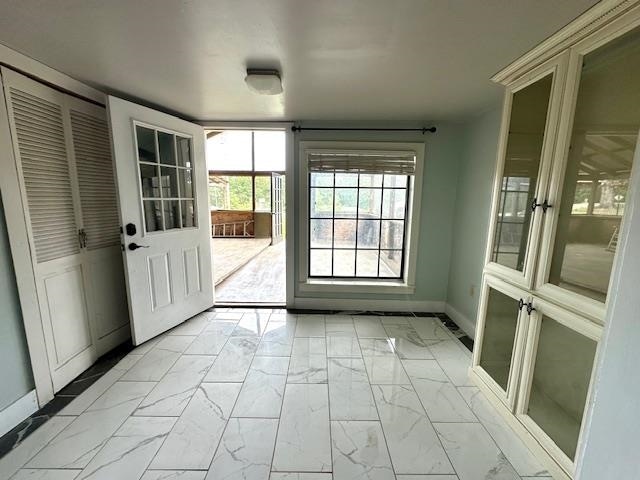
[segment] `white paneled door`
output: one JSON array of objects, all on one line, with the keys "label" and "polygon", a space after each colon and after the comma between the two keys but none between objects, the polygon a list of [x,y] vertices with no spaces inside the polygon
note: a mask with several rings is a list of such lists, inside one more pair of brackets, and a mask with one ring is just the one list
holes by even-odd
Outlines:
[{"label": "white paneled door", "polygon": [[175,117],[114,97],[108,97],[108,107],[116,169],[116,175],[123,233],[124,261],[133,338],[135,344],[139,344],[169,329],[213,305],[214,301],[210,243],[210,216],[208,204],[208,172],[206,167],[203,128]]}]

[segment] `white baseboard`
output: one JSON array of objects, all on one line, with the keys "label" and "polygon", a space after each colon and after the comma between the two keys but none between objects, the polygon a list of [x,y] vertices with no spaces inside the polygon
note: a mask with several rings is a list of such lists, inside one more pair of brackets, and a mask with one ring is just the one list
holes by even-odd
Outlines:
[{"label": "white baseboard", "polygon": [[38,405],[36,391],[34,389],[0,412],[0,436],[5,434],[33,413],[38,410]]},{"label": "white baseboard", "polygon": [[359,311],[365,310],[370,311],[409,312],[428,312],[441,313],[445,311],[445,302],[441,301],[414,301],[396,300],[346,299],[312,298],[296,297],[294,300],[294,308],[303,309],[334,310]]},{"label": "white baseboard", "polygon": [[475,323],[473,322],[467,317],[459,312],[448,303],[445,306],[444,311],[470,338],[475,339]]}]

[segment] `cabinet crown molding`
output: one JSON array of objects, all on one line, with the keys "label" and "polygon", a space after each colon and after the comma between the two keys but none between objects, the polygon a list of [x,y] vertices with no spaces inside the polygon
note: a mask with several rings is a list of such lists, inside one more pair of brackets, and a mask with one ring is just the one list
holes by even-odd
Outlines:
[{"label": "cabinet crown molding", "polygon": [[640,0],[602,0],[558,31],[533,48],[493,76],[491,80],[496,83],[507,85],[513,82],[530,70],[541,64],[572,46],[598,29],[605,24],[622,15],[631,11],[640,17]]}]

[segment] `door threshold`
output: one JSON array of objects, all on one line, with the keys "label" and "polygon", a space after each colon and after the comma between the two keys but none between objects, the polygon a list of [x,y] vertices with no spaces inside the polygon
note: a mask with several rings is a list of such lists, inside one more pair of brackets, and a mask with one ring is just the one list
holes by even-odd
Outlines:
[{"label": "door threshold", "polygon": [[272,302],[274,303],[266,302],[224,302],[222,303],[215,303],[213,308],[275,308],[279,308],[286,309],[286,303]]}]

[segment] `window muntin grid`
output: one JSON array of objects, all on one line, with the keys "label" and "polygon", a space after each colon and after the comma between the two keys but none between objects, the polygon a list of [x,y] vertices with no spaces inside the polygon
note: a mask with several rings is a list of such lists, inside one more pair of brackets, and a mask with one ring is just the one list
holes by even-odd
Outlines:
[{"label": "window muntin grid", "polygon": [[366,173],[310,172],[309,177],[309,222],[308,226],[309,244],[308,268],[310,278],[371,279],[402,279],[404,275],[404,263],[406,247],[407,211],[409,203],[409,176]]}]

